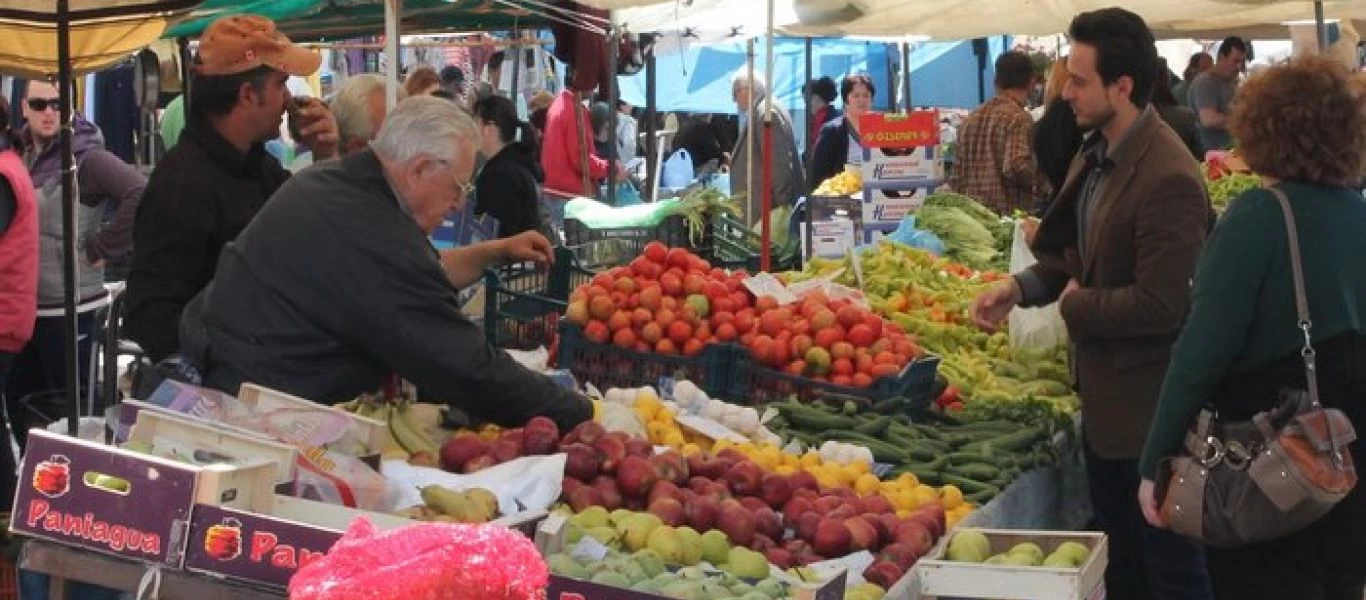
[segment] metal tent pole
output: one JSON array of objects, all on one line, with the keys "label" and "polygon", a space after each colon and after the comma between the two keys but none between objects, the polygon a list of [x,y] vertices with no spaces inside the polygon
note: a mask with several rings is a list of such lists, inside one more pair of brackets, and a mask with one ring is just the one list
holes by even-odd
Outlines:
[{"label": "metal tent pole", "polygon": [[804,135],[805,142],[804,147],[805,154],[808,156],[816,141],[814,138],[818,133],[821,124],[814,121],[812,102],[811,98],[812,94],[810,87],[813,83],[813,40],[809,36],[805,38],[804,51],[805,74],[803,90],[804,90],[804,112],[806,124]]},{"label": "metal tent pole", "polygon": [[[610,109],[608,125],[609,130],[608,135],[609,152],[617,156],[617,163],[624,167],[626,158],[615,154],[618,147],[617,133],[618,115],[616,104],[618,92],[616,82],[619,58],[619,48],[618,41],[620,32],[614,29],[610,29],[607,37],[609,54],[609,75],[603,83],[606,87],[605,94]],[[617,190],[615,179],[610,172],[607,181],[607,203],[611,206],[616,206]]]},{"label": "metal tent pole", "polygon": [[646,133],[645,142],[646,146],[647,174],[646,190],[649,190],[648,201],[655,202],[661,163],[657,156],[659,151],[657,101],[657,64],[655,55],[652,51],[646,58],[645,70],[646,74],[646,105],[644,114]]},{"label": "metal tent pole", "polygon": [[[747,167],[745,175],[746,207],[753,206],[754,192],[754,151],[756,132],[756,121],[754,113],[754,100],[753,96],[754,90],[754,38],[747,40],[747,62],[748,106],[742,108],[748,115],[744,134],[747,140],[746,149],[746,160]],[[755,215],[747,214],[745,219],[753,219]]]},{"label": "metal tent pole", "polygon": [[774,22],[775,0],[768,0],[767,11],[767,32],[766,65],[768,90],[765,96],[763,166],[763,195],[760,212],[761,236],[760,270],[769,271],[771,264],[771,223],[769,217],[773,202],[773,170],[772,165],[774,152],[773,143],[774,112],[773,99],[777,92],[774,74]]},{"label": "metal tent pole", "polygon": [[905,110],[907,113],[911,112],[913,105],[911,99],[911,70],[910,66],[911,48],[909,42],[902,42],[901,46],[902,62],[902,84]]},{"label": "metal tent pole", "polygon": [[1329,45],[1328,43],[1323,4],[1321,0],[1314,1],[1314,11],[1319,54],[1325,54]]},{"label": "metal tent pole", "polygon": [[393,110],[398,101],[399,87],[399,77],[401,56],[399,23],[402,12],[402,0],[384,0],[384,9],[385,53],[388,58],[386,69],[386,104],[387,110]]},{"label": "metal tent pole", "polygon": [[62,199],[64,304],[63,319],[65,331],[65,393],[68,421],[67,431],[69,436],[77,437],[80,415],[80,390],[81,372],[78,356],[77,298],[76,245],[77,230],[75,220],[74,193],[74,158],[72,154],[72,79],[70,49],[70,20],[69,0],[56,0],[58,71],[58,81],[61,127],[59,133],[59,149],[61,165],[61,193]]}]

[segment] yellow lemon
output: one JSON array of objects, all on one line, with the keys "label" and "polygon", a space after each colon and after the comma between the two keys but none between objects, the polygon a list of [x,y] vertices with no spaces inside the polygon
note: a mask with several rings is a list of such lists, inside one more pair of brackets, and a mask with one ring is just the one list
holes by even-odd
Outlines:
[{"label": "yellow lemon", "polygon": [[920,483],[917,477],[914,473],[907,472],[903,472],[897,479],[898,482],[906,485],[915,486]]},{"label": "yellow lemon", "polygon": [[850,463],[849,464],[852,469],[857,473],[861,475],[871,473],[871,465],[867,462],[861,460],[857,460]]},{"label": "yellow lemon", "polygon": [[914,488],[914,492],[918,507],[923,505],[939,501],[939,494],[933,487],[925,485],[921,485]]},{"label": "yellow lemon", "polygon": [[775,446],[766,446],[757,450],[757,455],[761,463],[770,470],[782,463],[782,452]]},{"label": "yellow lemon", "polygon": [[823,472],[816,476],[818,484],[824,487],[834,488],[843,487],[845,484],[837,477],[827,472]]},{"label": "yellow lemon", "polygon": [[895,513],[898,518],[903,519],[907,518],[912,515],[912,510],[902,509],[898,508]]},{"label": "yellow lemon", "polygon": [[718,453],[727,448],[735,446],[734,442],[733,442],[727,438],[720,438],[713,443],[712,450],[713,452]]},{"label": "yellow lemon", "polygon": [[941,487],[939,495],[945,509],[950,510],[959,507],[963,505],[963,496],[961,491],[955,485],[946,485]]},{"label": "yellow lemon", "polygon": [[870,473],[865,473],[858,476],[855,481],[853,486],[856,493],[861,496],[865,496],[878,490],[881,483],[876,476]]},{"label": "yellow lemon", "polygon": [[896,493],[894,503],[898,509],[910,511],[918,508],[920,504],[914,490],[903,488]]},{"label": "yellow lemon", "polygon": [[791,465],[783,464],[784,465],[779,465],[773,470],[776,474],[788,476],[795,474],[797,472],[797,468]]},{"label": "yellow lemon", "polygon": [[675,428],[666,432],[663,438],[662,443],[665,445],[676,448],[685,445],[685,440],[681,432]]},{"label": "yellow lemon", "polygon": [[808,451],[800,457],[799,461],[802,468],[807,468],[821,465],[822,461],[819,453],[812,451]]},{"label": "yellow lemon", "polygon": [[702,448],[696,443],[686,443],[680,448],[680,452],[685,456],[690,456],[702,452]]},{"label": "yellow lemon", "polygon": [[841,467],[838,467],[838,471],[840,479],[847,486],[852,487],[857,480],[860,474],[856,469],[849,465],[845,465]]},{"label": "yellow lemon", "polygon": [[647,435],[652,443],[661,443],[668,430],[667,425],[657,422],[651,421],[646,423]]}]

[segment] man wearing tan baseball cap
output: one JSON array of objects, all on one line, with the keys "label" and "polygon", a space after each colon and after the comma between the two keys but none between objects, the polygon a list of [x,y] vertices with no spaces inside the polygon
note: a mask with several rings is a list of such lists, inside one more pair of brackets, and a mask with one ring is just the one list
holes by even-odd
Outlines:
[{"label": "man wearing tan baseball cap", "polygon": [[180,315],[186,303],[213,278],[221,249],[235,238],[290,175],[264,148],[264,143],[278,137],[287,111],[298,143],[310,147],[317,162],[337,156],[338,130],[331,112],[318,99],[292,99],[286,85],[289,77],[314,74],[320,64],[320,55],[291,43],[269,19],[250,14],[219,18],[204,31],[192,69],[187,123],[178,143],[165,156],[150,177],[134,226],[134,248],[127,290],[128,309],[124,321],[128,334],[156,362],[178,352]]}]

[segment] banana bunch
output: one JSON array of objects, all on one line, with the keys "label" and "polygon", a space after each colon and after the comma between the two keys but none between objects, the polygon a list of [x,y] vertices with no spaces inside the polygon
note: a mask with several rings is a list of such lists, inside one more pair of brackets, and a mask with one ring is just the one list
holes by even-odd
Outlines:
[{"label": "banana bunch", "polygon": [[418,421],[414,402],[408,401],[389,402],[374,397],[362,396],[337,406],[342,409],[357,415],[381,421],[387,424],[388,439],[385,443],[382,455],[386,457],[405,457],[413,464],[421,466],[436,466],[437,462],[438,443],[429,435]]},{"label": "banana bunch", "polygon": [[396,515],[420,521],[475,523],[485,523],[496,518],[499,514],[497,497],[492,493],[482,488],[471,488],[457,492],[437,485],[427,485],[420,490],[424,504],[399,511]]},{"label": "banana bunch", "polygon": [[846,170],[823,181],[813,193],[814,196],[848,196],[861,193],[863,189],[863,183],[860,171],[852,170]]}]

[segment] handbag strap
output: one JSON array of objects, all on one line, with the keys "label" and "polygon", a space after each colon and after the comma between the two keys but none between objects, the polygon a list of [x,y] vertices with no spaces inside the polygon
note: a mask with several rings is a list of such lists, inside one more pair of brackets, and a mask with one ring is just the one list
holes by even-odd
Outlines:
[{"label": "handbag strap", "polygon": [[[1286,195],[1279,187],[1272,186],[1267,188],[1277,200],[1283,212],[1288,242],[1298,321],[1298,328],[1303,332],[1304,344],[1301,353],[1305,365],[1307,385],[1311,406],[1316,409],[1321,407],[1316,371],[1316,352],[1312,345],[1311,331],[1312,327],[1307,300],[1297,226],[1292,208]],[[1329,433],[1331,441],[1332,431],[1330,426]]]}]

